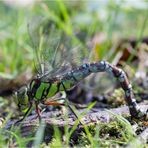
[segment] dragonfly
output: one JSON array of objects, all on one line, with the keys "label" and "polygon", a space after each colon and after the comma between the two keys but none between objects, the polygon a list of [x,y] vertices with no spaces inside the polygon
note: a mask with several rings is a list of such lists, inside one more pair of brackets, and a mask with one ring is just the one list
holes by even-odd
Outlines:
[{"label": "dragonfly", "polygon": [[[18,106],[21,110],[25,110],[25,114],[23,118],[19,122],[24,120],[30,111],[33,105],[35,105],[37,114],[40,120],[41,119],[41,115],[39,107],[39,103],[49,106],[50,105],[57,106],[66,105],[63,103],[61,103],[57,100],[53,98],[57,93],[63,91],[67,94],[67,91],[71,89],[76,86],[79,82],[89,76],[89,75],[94,73],[105,72],[117,79],[125,93],[125,99],[130,111],[131,116],[135,118],[142,118],[147,116],[147,113],[142,111],[137,104],[133,94],[132,87],[125,72],[121,69],[113,65],[108,62],[103,60],[95,62],[85,62],[84,57],[86,54],[83,46],[78,45],[75,41],[79,41],[76,36],[74,41],[71,42],[63,32],[59,34],[59,32],[55,25],[50,24],[49,21],[43,19],[43,20],[38,23],[35,22],[33,26],[32,24],[28,27],[30,37],[32,41],[33,45],[33,49],[35,54],[35,62],[37,71],[37,75],[33,78],[29,84],[16,91]],[[67,105],[77,118],[78,118],[68,101]],[[69,100],[65,98],[65,101]]]}]

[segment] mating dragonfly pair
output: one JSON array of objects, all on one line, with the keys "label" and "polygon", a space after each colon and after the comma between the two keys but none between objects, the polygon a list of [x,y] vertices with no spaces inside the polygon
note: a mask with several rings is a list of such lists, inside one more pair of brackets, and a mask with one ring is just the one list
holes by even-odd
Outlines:
[{"label": "mating dragonfly pair", "polygon": [[[125,93],[125,99],[129,108],[131,116],[137,118],[142,118],[147,116],[147,113],[141,111],[135,100],[132,90],[132,86],[129,81],[124,71],[120,69],[115,66],[110,64],[106,61],[92,62],[90,63],[84,62],[84,55],[86,55],[86,51],[83,46],[79,41],[77,37],[73,36],[73,39],[71,39],[57,29],[55,29],[55,25],[51,25],[48,21],[43,19],[40,23],[35,23],[28,26],[30,36],[32,41],[34,53],[36,58],[35,58],[36,68],[38,72],[37,76],[30,82],[28,86],[23,87],[19,90],[16,93],[19,108],[22,110],[26,110],[24,117],[20,121],[24,120],[24,119],[31,109],[34,103],[36,106],[36,110],[39,118],[41,118],[39,108],[38,106],[40,102],[45,105],[63,105],[65,104],[51,99],[59,92],[62,91],[68,92],[66,91],[77,85],[80,81],[84,79],[88,76],[93,73],[103,72],[107,72],[118,80],[121,86]],[[68,106],[72,111],[77,118],[77,116],[73,111],[70,105],[67,103]]]}]

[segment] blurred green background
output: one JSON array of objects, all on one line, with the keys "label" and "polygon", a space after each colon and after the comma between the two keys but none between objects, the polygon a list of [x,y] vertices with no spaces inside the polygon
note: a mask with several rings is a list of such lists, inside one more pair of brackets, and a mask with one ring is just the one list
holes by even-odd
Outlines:
[{"label": "blurred green background", "polygon": [[138,40],[148,35],[148,20],[148,3],[145,1],[140,1],[136,0],[133,2],[132,0],[128,1],[116,0],[101,0],[83,1],[79,0],[73,1],[62,1],[58,0],[54,1],[40,1],[30,0],[26,1],[16,0],[6,0],[0,2],[0,67],[0,76],[12,79],[32,65],[33,69],[32,59],[33,61],[33,52],[32,47],[29,41],[29,37],[27,29],[27,24],[32,17],[37,16],[43,16],[49,18],[57,23],[68,32],[70,32],[75,24],[84,32],[88,35],[90,40],[92,39],[97,56],[98,60],[106,59],[112,62],[116,56],[117,53],[114,47],[118,44],[121,39],[129,39],[133,38]]},{"label": "blurred green background", "polygon": [[[133,59],[138,57],[140,53],[138,47],[141,42],[148,44],[148,2],[145,0],[76,0],[72,1],[64,0],[43,1],[37,0],[4,0],[0,2],[0,91],[10,89],[12,87],[16,88],[16,83],[22,81],[25,83],[30,80],[35,71],[33,60],[34,56],[33,49],[29,36],[27,25],[28,23],[33,17],[40,16],[46,17],[59,25],[66,33],[76,32],[80,30],[81,34],[86,40],[83,40],[83,44],[89,44],[89,48],[92,48],[94,52],[94,61],[101,60],[107,60],[113,64],[125,66],[125,63],[129,65],[134,69],[138,68],[137,64],[133,65]],[[9,119],[16,110],[13,99],[0,98],[0,118]],[[8,147],[8,136],[2,136],[5,135],[10,134],[9,144],[11,145],[14,137],[19,139],[16,140],[18,145],[23,147],[26,144],[18,131],[13,132],[9,131],[5,132],[4,128],[0,132],[0,146],[7,145]],[[126,139],[126,131],[122,142],[117,140],[115,143],[128,143],[130,139],[128,136]],[[133,40],[136,46],[131,46]],[[130,135],[133,139],[133,133],[130,131]],[[53,145],[58,141],[53,141]],[[127,70],[128,74],[132,71]],[[14,81],[5,81],[7,80],[16,80]],[[148,51],[147,45],[145,50]],[[140,64],[144,66],[144,63]],[[147,69],[143,66],[145,70]],[[111,144],[107,142],[108,145]]]}]

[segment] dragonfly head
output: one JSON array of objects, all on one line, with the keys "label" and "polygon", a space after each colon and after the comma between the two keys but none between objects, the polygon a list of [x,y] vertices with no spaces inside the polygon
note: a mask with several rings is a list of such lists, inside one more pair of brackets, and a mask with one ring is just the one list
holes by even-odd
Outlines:
[{"label": "dragonfly head", "polygon": [[27,86],[23,86],[23,87],[19,89],[19,90],[15,92],[15,99],[18,106],[20,110],[20,111],[25,112],[26,112],[27,108],[28,110],[29,105],[29,101],[27,93]]}]

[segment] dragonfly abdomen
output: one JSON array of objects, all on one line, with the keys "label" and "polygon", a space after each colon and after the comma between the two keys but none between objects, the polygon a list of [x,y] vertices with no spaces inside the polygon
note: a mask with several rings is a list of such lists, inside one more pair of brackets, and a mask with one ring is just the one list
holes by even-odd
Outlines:
[{"label": "dragonfly abdomen", "polygon": [[62,82],[67,90],[68,89],[75,85],[80,81],[92,73],[102,72],[106,72],[115,77],[119,82],[121,86],[125,93],[126,101],[129,106],[130,111],[133,116],[141,116],[140,113],[141,113],[135,99],[134,98],[132,90],[132,87],[124,71],[117,67],[112,65],[105,61],[101,61],[99,62],[94,62],[89,64],[89,63],[81,65],[80,67],[71,71],[65,75],[63,80],[62,81]]},{"label": "dragonfly abdomen", "polygon": [[67,89],[71,88],[72,87],[92,73],[102,72],[106,70],[108,67],[108,63],[107,63],[104,61],[99,61],[101,62],[87,63],[86,63],[71,71],[66,74],[62,80],[62,82],[66,88]]},{"label": "dragonfly abdomen", "polygon": [[72,70],[72,71],[69,72],[63,77],[62,82],[67,90],[68,89],[69,89],[74,86],[79,82],[86,77],[91,74],[90,70],[89,69],[89,64],[85,64],[81,65],[81,66],[77,68]]}]

